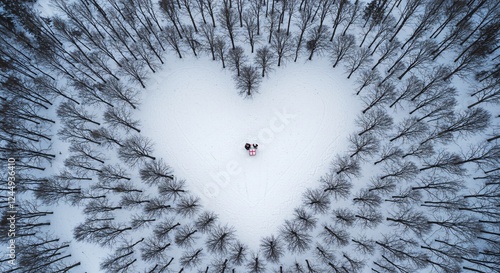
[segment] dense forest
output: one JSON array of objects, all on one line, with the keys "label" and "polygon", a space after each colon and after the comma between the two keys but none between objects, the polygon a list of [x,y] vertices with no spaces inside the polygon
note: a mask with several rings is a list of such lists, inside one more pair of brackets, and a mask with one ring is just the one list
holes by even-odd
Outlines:
[{"label": "dense forest", "polygon": [[[373,272],[500,272],[500,82],[500,1],[490,0],[208,0],[51,0],[56,16],[43,16],[34,8],[35,0],[0,0],[0,22],[0,151],[3,167],[0,237],[7,245],[15,238],[15,265],[9,248],[3,248],[1,272],[82,272],[86,271],[68,250],[72,242],[63,240],[49,220],[55,206],[77,206],[86,216],[72,231],[74,241],[91,243],[108,249],[109,255],[96,262],[103,272],[331,272],[340,273]],[[152,140],[141,132],[141,123],[133,117],[140,108],[139,94],[148,87],[148,76],[169,65],[166,55],[208,57],[233,74],[235,88],[243,98],[258,96],[260,83],[291,62],[329,58],[331,65],[357,84],[353,93],[365,106],[356,118],[357,131],[349,134],[349,144],[344,153],[332,155],[331,170],[320,177],[310,177],[321,185],[304,191],[302,203],[275,234],[263,235],[259,249],[251,249],[237,238],[235,228],[218,220],[217,212],[204,210],[199,198],[188,191],[187,182],[177,177],[166,160],[156,157]],[[55,158],[64,158],[62,171],[51,167]],[[67,153],[59,154],[53,150],[54,144],[67,146]],[[473,103],[463,106],[463,97],[473,98]]]}]

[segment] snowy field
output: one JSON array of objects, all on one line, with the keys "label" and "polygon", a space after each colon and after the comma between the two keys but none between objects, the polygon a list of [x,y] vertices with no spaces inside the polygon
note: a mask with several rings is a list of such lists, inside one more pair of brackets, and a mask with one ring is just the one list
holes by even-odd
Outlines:
[{"label": "snowy field", "polygon": [[[251,98],[244,99],[237,94],[229,72],[221,69],[220,64],[203,58],[189,57],[185,59],[170,58],[164,70],[151,76],[149,87],[144,93],[138,118],[142,121],[142,132],[154,140],[156,153],[172,166],[178,178],[186,179],[188,188],[201,198],[204,208],[218,213],[222,221],[234,226],[240,239],[254,249],[258,248],[260,238],[264,235],[276,233],[283,220],[291,216],[294,208],[300,206],[302,193],[308,188],[318,187],[319,178],[326,173],[334,155],[345,150],[348,134],[355,129],[354,118],[361,108],[359,100],[352,93],[352,81],[347,80],[341,70],[333,70],[328,60],[292,63],[276,70],[269,79],[265,79],[258,94]],[[251,158],[243,146],[247,142],[260,144],[256,156]]]}]

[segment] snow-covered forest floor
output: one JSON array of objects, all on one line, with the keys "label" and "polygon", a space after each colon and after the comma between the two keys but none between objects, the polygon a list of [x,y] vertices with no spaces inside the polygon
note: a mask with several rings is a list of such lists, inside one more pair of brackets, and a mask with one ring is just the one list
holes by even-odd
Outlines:
[{"label": "snow-covered forest floor", "polygon": [[[237,93],[229,73],[222,70],[219,64],[208,60],[189,57],[185,60],[171,59],[169,67],[151,79],[150,90],[145,91],[138,117],[142,122],[142,132],[153,139],[157,155],[168,161],[178,177],[186,179],[188,188],[201,199],[204,208],[217,212],[221,220],[234,226],[240,239],[254,249],[258,248],[260,236],[277,232],[284,219],[291,215],[300,202],[302,194],[306,188],[318,186],[318,178],[328,171],[331,155],[342,152],[347,143],[347,133],[354,130],[354,115],[350,112],[360,108],[360,103],[351,93],[352,87],[341,73],[332,73],[328,60],[290,64],[274,73],[261,86],[260,93],[251,99],[243,99]],[[256,157],[250,157],[243,146],[247,142],[260,144]]]},{"label": "snow-covered forest floor", "polygon": [[[221,0],[135,0],[29,1],[1,2],[2,104],[1,158],[6,162],[1,240],[7,250],[0,266],[2,272],[376,272],[500,272],[499,123],[498,16],[500,4],[488,0],[456,1],[393,0],[385,1],[307,0]],[[259,144],[256,157],[250,157],[243,146],[246,142]]]}]

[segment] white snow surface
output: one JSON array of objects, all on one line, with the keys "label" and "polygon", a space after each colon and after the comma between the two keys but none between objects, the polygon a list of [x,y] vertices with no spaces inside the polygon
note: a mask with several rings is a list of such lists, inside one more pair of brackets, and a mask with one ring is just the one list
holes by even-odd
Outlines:
[{"label": "white snow surface", "polygon": [[[155,156],[163,158],[173,169],[178,179],[185,179],[187,187],[194,195],[200,197],[204,209],[214,211],[222,222],[234,227],[240,240],[256,250],[261,237],[276,233],[284,220],[292,215],[293,209],[300,206],[303,194],[307,188],[319,185],[318,179],[326,172],[333,157],[347,149],[347,135],[355,130],[354,120],[361,107],[359,100],[352,93],[352,84],[339,69],[332,69],[328,60],[317,59],[313,62],[291,63],[272,72],[269,78],[264,78],[258,93],[248,100],[237,94],[231,69],[221,69],[221,63],[201,58],[190,57],[179,59],[172,56],[162,70],[152,75],[143,94],[142,102],[137,118],[141,120],[142,134],[151,138],[155,144]],[[259,144],[256,157],[250,156],[243,146],[246,142]]]}]

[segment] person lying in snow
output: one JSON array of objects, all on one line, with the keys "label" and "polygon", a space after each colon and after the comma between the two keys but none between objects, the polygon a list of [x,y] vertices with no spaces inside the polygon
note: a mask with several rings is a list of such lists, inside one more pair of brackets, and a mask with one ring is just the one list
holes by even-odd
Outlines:
[{"label": "person lying in snow", "polygon": [[250,150],[251,146],[251,144],[250,143],[246,143],[244,147],[245,147],[246,150]]}]

